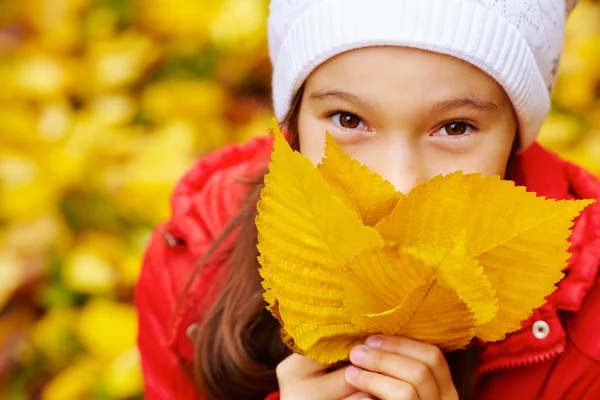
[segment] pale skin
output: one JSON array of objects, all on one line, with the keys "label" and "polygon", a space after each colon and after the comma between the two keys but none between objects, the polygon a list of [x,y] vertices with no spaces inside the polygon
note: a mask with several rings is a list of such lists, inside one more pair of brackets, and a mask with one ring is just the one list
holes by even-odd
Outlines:
[{"label": "pale skin", "polygon": [[[513,107],[504,90],[494,79],[470,64],[449,56],[403,47],[371,47],[346,52],[329,60],[313,71],[306,81],[298,122],[301,152],[316,164],[323,158],[326,130],[330,133],[348,154],[366,165],[392,183],[399,192],[407,193],[417,184],[438,175],[460,170],[466,173],[480,173],[485,176],[496,175],[504,176],[516,137],[517,125]],[[368,338],[363,345],[355,347],[350,354],[350,365],[331,371],[331,367],[296,354],[289,356],[276,368],[282,400],[308,399],[339,400],[381,399],[386,400],[456,400],[458,396],[442,352],[435,346],[400,337],[376,335]]]}]

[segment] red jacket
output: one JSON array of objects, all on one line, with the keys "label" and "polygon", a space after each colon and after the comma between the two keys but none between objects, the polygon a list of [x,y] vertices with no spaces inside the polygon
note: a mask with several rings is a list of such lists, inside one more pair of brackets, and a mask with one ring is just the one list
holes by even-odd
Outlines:
[{"label": "red jacket", "polygon": [[[215,278],[212,272],[198,275],[177,311],[177,307],[189,276],[197,262],[238,209],[248,188],[239,178],[253,178],[266,167],[271,149],[271,138],[256,138],[247,144],[227,147],[198,161],[178,184],[172,197],[172,218],[155,230],[146,254],[136,293],[136,303],[139,313],[139,346],[148,400],[199,399],[184,366],[192,361],[192,347],[188,335],[210,305],[218,285],[209,285]],[[482,354],[477,398],[486,400],[507,399],[600,399],[600,282],[597,278],[600,261],[600,204],[596,203],[586,209],[576,222],[572,237],[572,255],[565,277],[546,305],[535,311],[533,316],[523,323],[523,328],[501,342],[487,345]],[[557,199],[590,198],[600,199],[600,182],[586,171],[551,154],[535,144],[517,158],[513,177],[517,184],[526,186],[540,195]]]}]

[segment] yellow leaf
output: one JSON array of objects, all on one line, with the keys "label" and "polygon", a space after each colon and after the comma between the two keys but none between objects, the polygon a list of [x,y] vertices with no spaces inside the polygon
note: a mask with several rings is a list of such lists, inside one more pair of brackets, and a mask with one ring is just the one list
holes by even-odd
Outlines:
[{"label": "yellow leaf", "polygon": [[210,25],[217,14],[222,3],[220,2],[189,0],[136,0],[134,1],[139,11],[140,22],[149,28],[153,33],[177,39],[176,43],[180,46],[187,43],[188,39],[197,48],[205,42],[210,29]]},{"label": "yellow leaf", "polygon": [[72,85],[72,77],[70,73],[68,63],[56,57],[51,57],[41,54],[36,54],[20,58],[15,78],[19,88],[27,95],[35,98],[44,99],[56,99]]},{"label": "yellow leaf", "polygon": [[148,68],[157,60],[160,55],[161,48],[147,36],[133,31],[121,33],[117,36],[91,42],[87,48],[87,66],[92,83],[91,87],[95,86],[104,90],[110,90],[134,83],[141,79]]},{"label": "yellow leaf", "polygon": [[451,250],[429,246],[406,246],[388,245],[381,249],[364,251],[348,265],[345,303],[355,324],[370,333],[379,333],[404,336],[433,343],[445,349],[454,349],[465,346],[472,338],[475,332],[475,327],[489,321],[496,315],[498,308],[494,292],[489,281],[482,273],[476,262],[461,254],[461,241]]},{"label": "yellow leaf", "polygon": [[132,305],[126,304],[120,304],[112,301],[104,300],[93,300],[86,304],[82,310],[79,318],[77,322],[76,332],[79,339],[89,352],[93,354],[100,359],[111,360],[117,357],[130,349],[135,347],[137,335],[137,325],[136,310]]},{"label": "yellow leaf", "polygon": [[343,286],[341,282],[342,267],[362,250],[384,244],[379,235],[373,228],[365,227],[357,216],[345,207],[341,201],[332,196],[328,186],[308,159],[292,151],[282,134],[276,130],[270,172],[265,177],[265,185],[258,206],[257,224],[261,267],[260,272],[267,293],[265,297],[268,302],[277,297],[279,317],[298,347],[306,351],[321,338],[355,331],[343,307]]},{"label": "yellow leaf", "polygon": [[[382,248],[361,252],[347,267],[346,272],[348,279],[345,283],[346,296],[344,301],[357,325],[365,323],[364,316],[381,314],[397,307],[412,293],[423,286],[430,285],[433,279],[433,265],[427,262],[414,251],[389,244]],[[399,321],[398,330],[402,328],[407,321]],[[391,331],[388,333],[393,334],[398,333]]]},{"label": "yellow leaf", "polygon": [[263,43],[265,14],[267,10],[262,0],[253,0],[241,2],[237,0],[226,0],[219,2],[221,5],[220,9],[210,24],[211,38],[216,47],[228,51],[241,48],[235,46],[242,46],[246,49],[250,50]]},{"label": "yellow leaf", "polygon": [[408,323],[398,335],[437,345],[442,349],[450,351],[465,347],[473,337],[476,331],[476,318],[466,304],[451,290],[443,288],[435,281],[424,295],[423,300]]},{"label": "yellow leaf", "polygon": [[93,248],[84,246],[73,250],[68,256],[63,269],[64,278],[67,285],[72,289],[80,292],[96,294],[106,293],[115,288],[118,276],[116,270],[106,258],[105,255]]},{"label": "yellow leaf", "polygon": [[495,318],[488,324],[480,328],[477,336],[484,341],[500,340],[509,332],[519,329],[521,321],[529,317],[534,309],[544,304],[544,298],[553,292],[556,284],[563,276],[562,271],[568,260],[569,237],[573,219],[592,201],[556,201],[539,197],[522,187],[515,187],[513,182],[501,180],[498,176],[482,177],[478,174],[465,175],[460,171],[444,177],[439,176],[415,187],[408,196],[400,200],[393,212],[375,227],[385,239],[412,244],[429,244],[435,246],[446,247],[461,234],[465,234],[465,254],[479,262],[498,296],[499,310]]},{"label": "yellow leaf", "polygon": [[147,86],[144,90],[141,103],[143,109],[153,121],[162,122],[168,122],[174,120],[200,120],[204,123],[218,115],[227,107],[227,94],[220,84],[207,80],[191,79],[187,80],[177,79],[169,79],[160,81]]},{"label": "yellow leaf", "polygon": [[356,160],[349,157],[333,139],[328,132],[326,138],[325,159],[317,166],[322,176],[329,184],[333,194],[340,198],[351,210],[357,210],[365,225],[374,226],[384,217],[390,214],[398,202],[403,196],[394,189],[393,185],[379,175],[370,171],[366,166],[361,164]]},{"label": "yellow leaf", "polygon": [[143,389],[143,379],[140,364],[139,354],[137,348],[132,348],[119,356],[108,366],[103,375],[102,383],[105,390],[112,398],[119,399],[127,399],[133,397],[142,393]]}]

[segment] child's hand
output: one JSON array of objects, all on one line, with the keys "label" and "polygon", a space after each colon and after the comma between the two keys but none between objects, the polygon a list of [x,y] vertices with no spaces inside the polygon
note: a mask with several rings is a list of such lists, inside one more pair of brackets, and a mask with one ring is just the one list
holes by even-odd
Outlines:
[{"label": "child's hand", "polygon": [[367,338],[364,346],[357,346],[350,352],[350,360],[354,366],[346,368],[346,380],[359,390],[369,393],[383,400],[401,399],[406,400],[458,400],[458,395],[453,383],[448,365],[441,351],[436,346],[401,337],[378,335]]},{"label": "child's hand", "polygon": [[331,369],[331,365],[321,364],[313,360],[297,354],[292,354],[281,362],[276,369],[276,373],[278,380],[281,400],[313,399],[326,400],[360,400],[373,398],[362,392],[346,382],[345,377],[347,366],[338,368],[330,372],[326,370]]}]

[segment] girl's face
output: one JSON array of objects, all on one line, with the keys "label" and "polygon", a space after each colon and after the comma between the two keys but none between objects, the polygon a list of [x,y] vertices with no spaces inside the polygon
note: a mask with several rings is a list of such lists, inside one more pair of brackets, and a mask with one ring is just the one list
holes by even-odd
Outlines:
[{"label": "girl's face", "polygon": [[417,184],[438,175],[461,170],[467,173],[479,172],[486,176],[493,175],[504,176],[517,130],[516,118],[511,104],[502,87],[493,79],[475,67],[454,57],[403,47],[370,47],[347,52],[335,57],[318,67],[307,79],[298,117],[298,126],[301,152],[317,164],[324,155],[325,134],[327,130],[349,155],[363,163],[392,183],[398,191],[406,193]]}]

